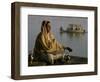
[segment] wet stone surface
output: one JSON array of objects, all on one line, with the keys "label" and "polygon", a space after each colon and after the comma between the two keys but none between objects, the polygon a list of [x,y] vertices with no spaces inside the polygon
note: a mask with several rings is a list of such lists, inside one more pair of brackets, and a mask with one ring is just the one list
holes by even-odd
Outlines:
[{"label": "wet stone surface", "polygon": [[70,59],[67,59],[63,60],[59,59],[54,61],[54,64],[48,64],[45,62],[40,62],[35,60],[31,61],[28,62],[28,66],[43,66],[56,65],[72,65],[76,64],[74,65],[81,64],[87,64],[88,63],[88,59],[86,58],[73,56],[70,56]]}]

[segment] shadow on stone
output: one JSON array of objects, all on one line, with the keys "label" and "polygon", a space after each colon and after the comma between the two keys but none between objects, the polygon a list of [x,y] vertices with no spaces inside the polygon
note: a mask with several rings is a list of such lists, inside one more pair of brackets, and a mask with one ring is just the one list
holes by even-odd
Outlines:
[{"label": "shadow on stone", "polygon": [[[70,59],[66,60],[68,59],[63,60],[59,59],[54,61],[54,64],[52,65],[67,65],[80,64],[87,64],[88,63],[88,59],[87,58],[74,56],[70,56]],[[42,62],[34,60],[31,62],[32,61],[28,61],[28,66],[49,66],[50,64],[45,63],[47,62]]]}]

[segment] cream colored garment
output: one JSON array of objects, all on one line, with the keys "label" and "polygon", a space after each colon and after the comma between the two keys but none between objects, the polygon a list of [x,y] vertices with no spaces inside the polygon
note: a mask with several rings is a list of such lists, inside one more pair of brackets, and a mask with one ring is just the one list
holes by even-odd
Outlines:
[{"label": "cream colored garment", "polygon": [[42,38],[41,36],[42,40],[42,41],[44,45],[47,49],[46,51],[49,52],[59,51],[63,50],[63,48],[60,43],[57,42],[57,41],[51,32],[47,33],[46,28],[44,28],[42,34]]}]

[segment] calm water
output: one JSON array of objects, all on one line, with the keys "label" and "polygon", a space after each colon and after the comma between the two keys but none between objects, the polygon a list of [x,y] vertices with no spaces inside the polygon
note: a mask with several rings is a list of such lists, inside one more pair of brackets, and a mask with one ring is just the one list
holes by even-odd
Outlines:
[{"label": "calm water", "polygon": [[73,50],[73,52],[71,52],[71,55],[75,56],[86,57],[87,57],[88,53],[87,55],[87,41],[88,43],[87,38],[87,33],[59,33],[58,37],[59,37],[61,43],[65,46],[71,47]]},{"label": "calm water", "polygon": [[[72,57],[73,56],[86,57],[89,55],[87,54],[88,50],[87,51],[88,47],[87,44],[88,40],[87,42],[88,38],[87,40],[88,33],[61,33],[60,34],[59,29],[56,29],[52,28],[52,32],[57,40],[58,42],[67,47],[68,47],[72,48],[73,52],[71,52]],[[34,32],[28,32],[33,34],[29,34],[28,41],[28,49],[30,50],[28,50],[30,54],[30,51],[31,53],[34,47],[36,38],[39,32],[37,30],[36,33],[33,29],[32,31]]]},{"label": "calm water", "polygon": [[69,24],[81,24],[84,29],[88,32],[87,25],[88,27],[88,18],[84,17],[83,18],[81,17],[71,17],[55,16],[43,16],[33,15],[29,15],[28,18],[28,49],[29,53],[33,51],[35,43],[36,38],[38,34],[41,30],[41,24],[44,19],[47,20],[49,20],[51,23],[51,31],[57,40],[57,41],[61,43],[65,46],[71,47],[73,50],[74,51],[70,54],[74,56],[87,57],[87,34],[89,33],[76,33],[78,34],[74,33],[75,34],[69,33],[70,34],[66,33],[62,33],[62,34],[58,31],[60,31],[60,27],[63,27],[64,31],[65,30],[67,29]]},{"label": "calm water", "polygon": [[[69,54],[73,56],[86,57],[87,59],[88,53],[87,55],[88,49],[87,41],[88,43],[87,39],[88,33],[64,33],[56,32],[56,29],[55,32],[52,33],[56,36],[55,37],[59,43],[60,43],[64,46],[72,48],[73,51]],[[29,40],[29,41],[33,41],[32,42],[29,47],[32,47],[30,49],[31,53],[34,47],[35,43],[35,42],[37,35],[33,34],[32,38],[33,36],[33,40]],[[36,33],[35,31],[34,33]]]}]

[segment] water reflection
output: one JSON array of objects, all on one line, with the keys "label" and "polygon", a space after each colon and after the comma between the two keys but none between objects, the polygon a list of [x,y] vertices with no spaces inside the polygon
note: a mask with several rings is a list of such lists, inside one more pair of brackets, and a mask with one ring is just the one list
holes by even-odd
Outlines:
[{"label": "water reflection", "polygon": [[69,35],[71,38],[75,37],[80,38],[86,33],[70,33],[64,32],[60,32],[61,37],[63,34]]},{"label": "water reflection", "polygon": [[59,33],[60,37],[60,39],[61,43],[65,46],[68,46],[72,48],[73,50],[72,55],[75,56],[86,57],[87,59],[87,33],[69,33],[63,32],[65,33]]}]

